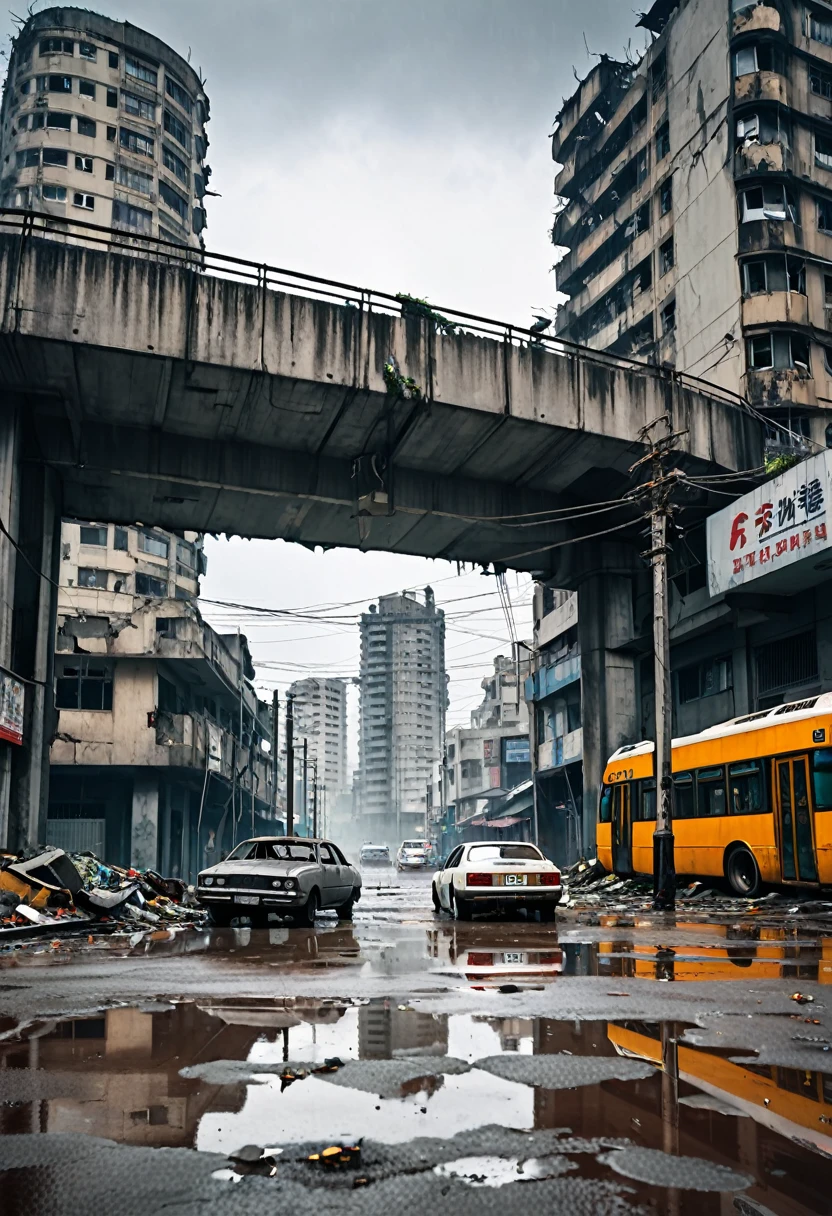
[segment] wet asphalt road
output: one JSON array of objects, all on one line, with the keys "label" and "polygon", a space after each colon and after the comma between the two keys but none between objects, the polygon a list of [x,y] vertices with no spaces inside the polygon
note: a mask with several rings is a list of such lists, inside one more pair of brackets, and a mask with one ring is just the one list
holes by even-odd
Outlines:
[{"label": "wet asphalt road", "polygon": [[[313,931],[285,927],[126,934],[0,952],[0,1211],[9,1216],[86,1211],[119,1213],[288,1211],[367,1214],[450,1208],[457,1212],[527,1212],[531,1203],[568,1213],[781,1214],[832,1212],[832,924],[810,916],[693,909],[669,917],[565,910],[554,927],[512,918],[460,924],[432,913],[428,876],[370,872],[352,925],[322,915]],[[339,1145],[331,1161],[308,1159]]]}]

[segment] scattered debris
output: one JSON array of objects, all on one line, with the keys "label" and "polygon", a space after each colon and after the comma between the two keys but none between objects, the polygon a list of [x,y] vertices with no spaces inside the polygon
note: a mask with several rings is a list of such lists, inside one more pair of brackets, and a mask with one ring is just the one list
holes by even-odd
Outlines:
[{"label": "scattered debris", "polygon": [[333,1145],[315,1153],[310,1154],[307,1159],[309,1163],[315,1166],[331,1169],[354,1168],[360,1164],[361,1154],[361,1143],[351,1146]]},{"label": "scattered debris", "polygon": [[[63,934],[84,931],[92,942],[89,926],[111,930],[127,927],[154,927],[164,924],[169,928],[203,922],[206,913],[188,901],[189,891],[181,880],[164,878],[153,871],[143,872],[104,864],[91,852],[69,853],[57,848],[38,848],[17,854],[0,855],[0,943],[37,932],[52,933],[58,930]],[[131,945],[139,941],[133,933]]]},{"label": "scattered debris", "polygon": [[799,1004],[813,1003],[814,997],[810,995],[807,995],[797,992],[791,995],[791,999]]}]

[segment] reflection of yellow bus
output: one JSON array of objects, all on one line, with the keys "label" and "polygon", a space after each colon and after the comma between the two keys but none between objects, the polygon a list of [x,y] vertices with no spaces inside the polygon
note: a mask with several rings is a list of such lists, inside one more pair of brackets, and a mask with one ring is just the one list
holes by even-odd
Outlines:
[{"label": "reflection of yellow bus", "polygon": [[[832,1078],[818,1072],[757,1065],[751,1058],[747,1064],[737,1063],[716,1052],[680,1043],[678,1049],[679,1078],[715,1096],[724,1096],[742,1112],[789,1138],[807,1139],[828,1153],[832,1148]],[[635,1023],[616,1024],[608,1023],[608,1037],[620,1054],[644,1059],[661,1066],[662,1049],[658,1028]]]},{"label": "reflection of yellow bus", "polygon": [[[765,882],[807,885],[832,884],[832,692],[738,718],[672,743],[673,809],[677,873],[694,876],[726,877],[738,894],[754,895]],[[599,860],[606,868],[620,874],[652,874],[656,795],[652,742],[620,748],[607,763],[598,811],[597,842]]]}]

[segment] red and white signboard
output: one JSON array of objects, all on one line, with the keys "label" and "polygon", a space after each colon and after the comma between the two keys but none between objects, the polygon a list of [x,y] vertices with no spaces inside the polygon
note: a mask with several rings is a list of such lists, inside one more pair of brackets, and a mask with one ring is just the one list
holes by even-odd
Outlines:
[{"label": "red and white signboard", "polygon": [[0,671],[0,739],[19,745],[23,743],[24,686],[21,681],[7,673]]},{"label": "red and white signboard", "polygon": [[832,522],[827,515],[832,493],[832,451],[828,450],[796,465],[709,518],[707,522],[708,581],[710,595],[715,596],[741,587],[810,558],[820,558],[830,546]]}]

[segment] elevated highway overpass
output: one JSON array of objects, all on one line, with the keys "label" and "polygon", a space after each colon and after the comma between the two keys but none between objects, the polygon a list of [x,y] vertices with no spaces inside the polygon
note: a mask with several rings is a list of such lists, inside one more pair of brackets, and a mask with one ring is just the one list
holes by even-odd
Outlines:
[{"label": "elevated highway overpass", "polygon": [[684,435],[678,462],[691,476],[751,469],[762,464],[762,424],[739,401],[674,374],[530,335],[529,331],[444,310],[441,317],[405,299],[82,224],[23,213],[0,212],[0,520],[10,535],[0,537],[0,664],[29,680],[26,744],[0,772],[0,837],[4,804],[12,806],[9,833],[14,841],[36,838],[48,769],[41,726],[50,696],[55,587],[35,570],[56,576],[59,515],[298,541],[303,544],[385,550],[530,571],[579,586],[586,716],[599,725],[585,734],[585,762],[593,774],[602,755],[624,739],[632,716],[614,690],[616,614],[627,609],[623,580],[643,545],[638,510],[624,506],[596,515],[579,508],[619,498],[631,485],[628,471],[643,451],[639,430],[662,414]]}]

